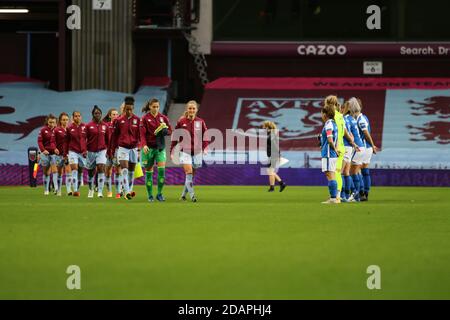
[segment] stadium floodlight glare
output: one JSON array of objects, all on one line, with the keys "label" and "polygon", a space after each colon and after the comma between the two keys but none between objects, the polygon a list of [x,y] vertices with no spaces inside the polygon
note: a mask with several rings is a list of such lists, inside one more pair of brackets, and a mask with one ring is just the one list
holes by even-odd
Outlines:
[{"label": "stadium floodlight glare", "polygon": [[10,14],[19,13],[29,13],[29,10],[27,9],[8,9],[0,8],[0,13],[12,13]]}]

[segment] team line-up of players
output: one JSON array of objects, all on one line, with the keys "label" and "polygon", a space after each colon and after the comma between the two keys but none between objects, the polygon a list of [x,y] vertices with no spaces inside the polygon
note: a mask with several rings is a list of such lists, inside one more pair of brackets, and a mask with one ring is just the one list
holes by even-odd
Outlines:
[{"label": "team line-up of players", "polygon": [[[92,111],[92,121],[86,124],[82,123],[81,113],[77,111],[72,112],[72,122],[69,126],[69,115],[63,112],[57,120],[52,114],[47,117],[45,125],[39,133],[38,144],[40,151],[39,162],[43,169],[44,194],[49,196],[50,178],[52,177],[56,195],[61,195],[62,177],[66,174],[66,187],[68,196],[79,197],[83,168],[88,170],[89,199],[94,197],[94,178],[97,174],[97,196],[102,199],[105,183],[107,190],[107,197],[112,197],[112,172],[115,167],[114,177],[116,188],[116,198],[124,198],[130,200],[135,197],[134,186],[134,172],[139,158],[137,149],[141,149],[141,163],[146,169],[146,186],[149,202],[154,201],[153,190],[153,167],[157,163],[157,201],[164,201],[163,190],[165,182],[165,172],[166,158],[165,137],[173,133],[168,117],[160,113],[160,102],[155,99],[148,101],[143,108],[144,116],[140,118],[134,114],[134,97],[126,97],[119,111],[111,108],[103,119],[101,109],[95,106]],[[201,166],[201,155],[207,152],[208,141],[202,141],[201,154],[193,154],[198,147],[194,146],[195,138],[171,142],[171,153],[177,143],[181,150],[192,150],[192,152],[180,152],[179,161],[183,167],[186,177],[181,199],[185,200],[188,193],[192,202],[198,201],[194,192],[193,177],[196,169]],[[197,116],[198,106],[195,101],[188,101],[184,114],[178,121],[175,129],[184,129],[192,137],[207,130],[204,120]]]},{"label": "team line-up of players", "polygon": [[328,180],[328,185],[330,197],[325,203],[332,203],[363,201],[367,201],[371,185],[371,178],[369,167],[372,156],[379,151],[372,138],[371,133],[371,127],[368,117],[362,113],[362,103],[360,99],[353,97],[340,106],[337,96],[328,96],[324,101],[324,105],[321,112],[323,120],[325,124],[319,137],[321,149],[322,165],[322,172],[324,172]]},{"label": "team line-up of players", "polygon": [[[51,176],[56,195],[61,195],[63,174],[66,174],[67,195],[78,197],[83,168],[88,170],[89,199],[94,197],[94,178],[97,173],[97,196],[102,198],[105,183],[107,188],[107,197],[112,197],[112,172],[115,167],[114,178],[116,189],[116,198],[124,198],[130,200],[135,197],[134,186],[134,171],[139,160],[137,149],[141,149],[141,162],[146,170],[146,187],[149,202],[153,202],[153,169],[156,162],[158,171],[156,200],[165,201],[162,191],[164,187],[166,158],[165,137],[173,133],[168,117],[159,112],[159,101],[155,99],[148,101],[143,108],[144,116],[140,118],[134,114],[134,99],[127,96],[119,111],[111,108],[102,120],[102,110],[96,106],[92,111],[92,121],[87,124],[82,123],[81,113],[77,111],[72,112],[72,122],[70,126],[68,113],[62,113],[57,120],[52,114],[47,117],[45,125],[39,133],[40,164],[43,168],[44,194],[49,195]],[[322,158],[322,171],[327,175],[330,198],[325,203],[367,201],[371,183],[370,173],[368,168],[372,154],[377,152],[377,148],[373,142],[368,117],[362,114],[362,105],[360,99],[352,98],[341,106],[336,96],[330,96],[325,99],[321,113],[325,125],[319,138]],[[207,153],[208,141],[200,138],[201,146],[194,146],[196,140],[193,136],[207,132],[205,121],[197,116],[198,106],[194,100],[186,104],[185,114],[178,120],[175,130],[186,130],[191,139],[178,139],[172,140],[170,151],[171,156],[174,146],[178,144],[180,148],[179,161],[185,171],[185,182],[181,198],[185,200],[188,193],[192,202],[197,202],[193,185],[193,176],[202,163],[202,156]],[[287,187],[273,168],[279,164],[280,154],[276,149],[274,134],[277,130],[275,123],[267,121],[261,126],[268,131],[267,155],[271,164],[267,170],[270,184],[270,192],[274,191],[275,180],[279,182],[281,192]]]}]

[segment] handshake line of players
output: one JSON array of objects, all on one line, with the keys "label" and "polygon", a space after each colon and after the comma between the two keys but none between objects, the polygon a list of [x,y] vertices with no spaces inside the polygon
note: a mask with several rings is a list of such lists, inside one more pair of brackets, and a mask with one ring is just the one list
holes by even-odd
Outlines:
[{"label": "handshake line of players", "polygon": [[368,201],[369,194],[371,186],[371,177],[369,167],[372,155],[377,153],[378,149],[374,143],[371,134],[371,127],[368,117],[362,113],[362,103],[360,99],[353,97],[340,106],[337,96],[329,96],[324,100],[324,105],[321,111],[322,119],[325,124],[321,133],[318,137],[320,142],[322,162],[322,172],[324,172],[328,180],[328,186],[330,197],[324,204],[334,204],[344,202]]},{"label": "handshake line of players", "polygon": [[[134,188],[135,167],[139,160],[138,152],[141,150],[140,160],[145,170],[147,197],[149,202],[155,201],[153,190],[153,170],[156,162],[157,168],[157,185],[156,200],[161,202],[165,201],[164,195],[166,155],[165,137],[173,133],[168,117],[160,113],[160,105],[157,99],[149,100],[142,109],[144,116],[140,118],[134,114],[134,97],[126,97],[119,110],[113,108],[108,111],[105,118],[99,106],[94,106],[92,113],[92,121],[86,124],[82,123],[82,114],[78,111],[73,111],[70,125],[68,113],[61,113],[57,119],[52,115],[48,116],[38,136],[38,145],[40,150],[39,163],[43,169],[44,194],[49,196],[51,178],[56,195],[61,196],[64,174],[68,196],[79,197],[83,168],[88,170],[88,198],[93,198],[95,193],[95,175],[97,186],[97,197],[103,198],[103,191],[106,185],[107,197],[113,197],[112,177],[114,168],[114,179],[117,198],[133,199],[136,195]],[[204,120],[197,116],[198,104],[194,101],[188,101],[184,114],[178,121],[175,129],[186,129],[191,137],[191,142],[172,141],[170,154],[178,143],[182,150],[194,150],[194,132],[203,134],[207,129]],[[180,151],[179,160],[185,172],[185,184],[180,198],[186,202],[188,195],[192,202],[196,202],[197,198],[194,191],[193,179],[196,169],[200,167],[202,162],[201,154],[188,153]],[[201,153],[206,153],[207,144],[206,140],[201,147]]]}]

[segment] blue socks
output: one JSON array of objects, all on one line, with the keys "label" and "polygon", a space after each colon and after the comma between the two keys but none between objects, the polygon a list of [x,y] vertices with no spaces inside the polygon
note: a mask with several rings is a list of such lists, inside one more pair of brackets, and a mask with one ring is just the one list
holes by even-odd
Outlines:
[{"label": "blue socks", "polygon": [[46,175],[44,177],[44,183],[45,191],[49,192],[47,191],[49,191],[50,183],[50,176]]},{"label": "blue socks", "polygon": [[367,168],[365,168],[361,170],[362,175],[364,183],[364,190],[367,194],[370,190],[371,186],[371,181],[370,170]]},{"label": "blue socks", "polygon": [[116,173],[115,172],[114,177],[116,192],[117,194],[121,193],[121,186],[120,175]]},{"label": "blue socks", "polygon": [[73,190],[74,192],[78,192],[79,188],[78,179],[78,172],[77,170],[73,170],[72,173],[72,182]]},{"label": "blue socks", "polygon": [[111,193],[112,193],[112,178],[113,177],[109,176],[105,178],[105,183],[107,187],[108,192]]},{"label": "blue socks", "polygon": [[348,196],[346,197],[350,196],[351,190],[352,192],[352,187],[353,183],[352,178],[349,176],[344,176],[345,186],[345,194]]},{"label": "blue socks", "polygon": [[133,190],[134,184],[134,171],[129,171],[128,173],[129,189],[131,191]]},{"label": "blue socks", "polygon": [[358,175],[356,174],[354,175],[352,175],[352,179],[354,187],[355,192],[358,194],[359,194],[360,188],[360,180]]},{"label": "blue socks", "polygon": [[360,186],[359,191],[362,192],[364,191],[364,181],[360,172],[358,175],[358,177],[360,181]]},{"label": "blue socks", "polygon": [[337,181],[335,180],[329,180],[328,182],[328,186],[331,198],[336,198],[337,194]]},{"label": "blue socks", "polygon": [[[186,177],[185,183],[185,187],[189,193],[191,197],[191,199],[194,195],[193,182],[193,175],[191,174],[187,174]],[[337,189],[337,183],[336,185],[336,191]]]},{"label": "blue socks", "polygon": [[52,177],[53,184],[55,191],[58,191],[58,173],[54,173],[53,172]]},{"label": "blue socks", "polygon": [[66,174],[66,183],[65,181],[66,185],[67,193],[71,193],[72,191],[72,175],[70,174]]},{"label": "blue socks", "polygon": [[98,176],[97,181],[98,179],[98,193],[101,194],[103,193],[103,191],[105,180],[105,174],[103,173],[99,173]]},{"label": "blue socks", "polygon": [[121,177],[120,182],[122,183],[124,190],[125,194],[131,193],[130,192],[130,187],[128,179],[129,179],[129,173],[127,168],[125,168],[121,170]]},{"label": "blue socks", "polygon": [[93,190],[93,189],[94,185],[93,187],[94,176],[90,176],[89,174],[88,179],[88,184],[89,190]]}]

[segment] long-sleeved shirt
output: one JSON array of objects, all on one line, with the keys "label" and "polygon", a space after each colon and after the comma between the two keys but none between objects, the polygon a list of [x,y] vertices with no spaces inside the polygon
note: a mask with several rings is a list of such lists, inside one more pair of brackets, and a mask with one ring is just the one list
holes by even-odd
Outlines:
[{"label": "long-sleeved shirt", "polygon": [[81,123],[79,126],[74,123],[68,127],[67,131],[66,142],[66,146],[65,150],[74,152],[81,154],[85,153],[87,151],[86,140],[86,131],[85,124]]},{"label": "long-sleeved shirt", "polygon": [[50,129],[48,126],[44,126],[40,131],[38,137],[38,145],[41,152],[48,151],[51,155],[52,153],[53,155],[56,148],[56,141],[55,136],[54,129]]},{"label": "long-sleeved shirt", "polygon": [[204,120],[196,116],[192,121],[186,117],[182,117],[177,123],[174,133],[176,134],[177,130],[185,130],[189,133],[190,137],[190,145],[189,142],[179,138],[174,141],[172,140],[171,146],[171,150],[179,143],[181,148],[183,152],[189,153],[192,155],[199,153],[207,148],[209,142],[204,140],[204,135],[207,130],[206,124]]},{"label": "long-sleeved shirt", "polygon": [[92,121],[86,125],[86,132],[87,150],[90,152],[97,152],[108,149],[108,128],[107,124],[101,121],[99,123]]},{"label": "long-sleeved shirt", "polygon": [[154,116],[150,113],[148,113],[142,117],[140,135],[141,133],[141,147],[146,145],[150,148],[165,147],[163,146],[158,146],[157,137],[154,133],[161,123],[165,123],[169,128],[161,131],[158,136],[163,138],[164,136],[171,135],[172,131],[172,128],[168,117],[160,113]]},{"label": "long-sleeved shirt", "polygon": [[112,155],[117,147],[121,147],[129,149],[133,149],[138,147],[140,143],[140,119],[138,116],[134,115],[128,118],[126,115],[124,115],[117,118],[113,123],[114,126],[110,146],[108,153]]},{"label": "long-sleeved shirt", "polygon": [[56,148],[57,148],[61,156],[66,156],[68,151],[66,149],[66,139],[67,131],[65,128],[61,127],[56,127],[54,131],[55,135],[56,144]]}]

